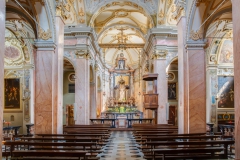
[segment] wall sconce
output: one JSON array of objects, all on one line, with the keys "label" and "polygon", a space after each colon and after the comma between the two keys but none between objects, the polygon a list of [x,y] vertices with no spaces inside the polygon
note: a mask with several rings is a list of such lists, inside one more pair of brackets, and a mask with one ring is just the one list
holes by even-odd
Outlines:
[{"label": "wall sconce", "polygon": [[106,94],[104,90],[103,95],[104,97]]},{"label": "wall sconce", "polygon": [[141,93],[141,92],[139,92],[138,94],[140,97]]}]

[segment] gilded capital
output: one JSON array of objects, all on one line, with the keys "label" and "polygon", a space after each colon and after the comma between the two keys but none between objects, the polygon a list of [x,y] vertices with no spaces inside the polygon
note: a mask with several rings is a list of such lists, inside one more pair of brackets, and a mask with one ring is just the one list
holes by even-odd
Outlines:
[{"label": "gilded capital", "polygon": [[82,58],[89,59],[89,55],[88,51],[84,50],[76,50],[75,52],[76,58]]}]

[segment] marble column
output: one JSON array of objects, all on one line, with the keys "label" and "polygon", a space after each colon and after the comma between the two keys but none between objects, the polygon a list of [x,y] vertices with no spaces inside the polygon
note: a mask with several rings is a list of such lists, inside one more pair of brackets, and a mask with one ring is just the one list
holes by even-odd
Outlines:
[{"label": "marble column", "polygon": [[55,88],[54,90],[55,84],[55,80],[57,83],[57,78],[54,73],[54,68],[55,48],[56,47],[54,43],[53,43],[36,42],[35,45],[37,47],[37,51],[35,57],[35,78],[36,76],[35,83],[35,114],[34,112],[35,118],[35,133],[39,134],[44,133],[54,133],[54,126],[53,121],[54,123],[53,111],[55,106],[56,100],[54,96]]},{"label": "marble column", "polygon": [[158,106],[157,115],[158,121],[157,119],[157,124],[167,124],[167,110],[168,94],[167,82],[166,73],[166,59],[167,51],[165,51],[159,50],[161,51],[156,50],[154,62],[154,73],[157,73],[158,75],[157,84],[158,102],[159,108]]},{"label": "marble column", "polygon": [[35,133],[62,133],[63,129],[62,124],[63,126],[62,120],[63,108],[62,110],[63,93],[62,89],[63,85],[63,51],[64,29],[64,23],[60,17],[56,17],[56,33],[58,33],[56,36],[56,44],[52,42],[40,41],[35,42],[35,46],[37,47],[37,51],[35,55],[35,88]]},{"label": "marble column", "polygon": [[199,133],[206,132],[206,70],[205,57],[205,53],[204,49],[205,43],[200,41],[196,41],[198,42],[189,42],[186,44],[187,54],[188,76],[189,74],[188,82],[188,86],[184,86],[189,88],[188,89],[188,102],[189,104],[187,108],[185,108],[184,119],[187,115],[188,116],[188,120],[187,127],[187,133]]},{"label": "marble column", "polygon": [[[2,137],[3,118],[4,99],[4,61],[5,43],[5,18],[6,14],[5,7],[5,0],[1,0],[3,1],[0,1],[0,32],[1,30],[0,35],[0,123],[0,137]],[[2,149],[0,152],[0,159],[2,159]],[[2,142],[0,145],[1,149],[2,147]]]},{"label": "marble column", "polygon": [[76,63],[76,69],[75,74],[76,78],[75,83],[75,93],[76,113],[76,119],[75,124],[89,124],[89,115],[90,99],[89,95],[90,89],[90,81],[89,77],[90,69],[89,64],[88,55],[87,51],[81,51],[83,50],[79,51],[76,51],[76,58],[77,56]]},{"label": "marble column", "polygon": [[[97,104],[97,91],[96,82],[92,82],[90,84],[90,98],[91,96],[90,103],[90,118],[92,119],[96,119],[97,115],[97,106],[96,108]],[[96,77],[94,80],[95,81]]]},{"label": "marble column", "polygon": [[232,0],[232,7],[233,25],[233,42],[234,60],[234,98],[235,116],[235,159],[238,160],[240,159],[240,136],[238,136],[240,133],[240,98],[239,100],[240,92],[240,65],[239,61],[240,55],[240,47],[239,43],[240,37],[240,25],[239,27],[240,20],[239,13],[240,1],[238,0]]},{"label": "marble column", "polygon": [[[187,127],[188,121],[188,96],[188,81],[187,60],[187,56],[185,48],[186,40],[186,17],[182,16],[184,17],[181,17],[177,24],[178,28],[178,100],[178,123],[179,133],[188,133]],[[185,114],[186,112],[186,116]]]}]

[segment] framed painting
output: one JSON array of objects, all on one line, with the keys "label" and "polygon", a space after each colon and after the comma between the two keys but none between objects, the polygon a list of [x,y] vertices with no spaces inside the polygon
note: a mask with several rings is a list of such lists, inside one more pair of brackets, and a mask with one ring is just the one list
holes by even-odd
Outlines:
[{"label": "framed painting", "polygon": [[4,103],[5,109],[20,109],[20,79],[18,78],[14,79],[6,79],[4,80],[5,82],[4,99],[5,97]]},{"label": "framed painting", "polygon": [[175,83],[168,83],[168,100],[176,100],[177,98],[177,84]]},{"label": "framed painting", "polygon": [[218,107],[219,109],[223,109],[225,108],[229,109],[234,108],[234,77],[232,76],[218,76]]}]

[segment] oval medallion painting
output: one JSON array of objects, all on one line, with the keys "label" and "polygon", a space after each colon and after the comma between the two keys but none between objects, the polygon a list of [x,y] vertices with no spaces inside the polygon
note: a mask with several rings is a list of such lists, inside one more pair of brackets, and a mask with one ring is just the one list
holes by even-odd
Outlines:
[{"label": "oval medallion painting", "polygon": [[7,46],[5,49],[5,57],[9,59],[17,59],[20,55],[20,53],[18,49],[12,46]]},{"label": "oval medallion painting", "polygon": [[168,72],[168,81],[173,81],[175,78],[175,74],[172,72]]}]

